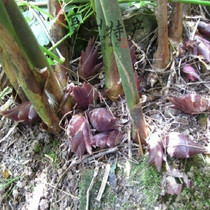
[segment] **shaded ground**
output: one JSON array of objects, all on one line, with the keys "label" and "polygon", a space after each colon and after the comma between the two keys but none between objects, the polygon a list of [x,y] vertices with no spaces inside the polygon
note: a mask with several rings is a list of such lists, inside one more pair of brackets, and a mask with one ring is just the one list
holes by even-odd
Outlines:
[{"label": "shaded ground", "polygon": [[[113,113],[121,119],[125,133],[122,143],[118,147],[105,150],[96,151],[93,156],[85,156],[82,161],[77,159],[67,152],[66,136],[62,135],[56,137],[48,135],[45,131],[40,130],[38,126],[30,127],[18,125],[5,118],[1,118],[0,150],[1,172],[1,191],[0,196],[1,202],[1,209],[32,209],[39,206],[39,209],[84,209],[87,204],[87,199],[89,196],[89,205],[90,209],[153,209],[157,207],[160,209],[208,209],[210,204],[208,199],[210,196],[210,177],[209,156],[198,155],[188,160],[169,160],[169,163],[174,167],[186,172],[192,182],[190,190],[185,187],[181,195],[176,196],[168,195],[163,196],[163,189],[161,184],[165,177],[164,168],[162,173],[158,173],[154,167],[147,164],[147,155],[143,158],[139,158],[138,150],[138,145],[130,141],[129,123],[124,100],[120,100],[118,103],[114,103],[111,107]],[[205,144],[209,141],[209,114],[205,113],[207,117],[206,123],[200,123],[200,117],[184,114],[180,111],[169,108],[169,103],[166,96],[161,96],[157,93],[154,100],[145,104],[144,110],[147,122],[151,130],[155,130],[160,129],[165,132],[174,131],[178,131],[187,135],[195,141]],[[96,200],[104,176],[106,164],[110,164],[109,179],[105,184],[106,187],[100,202]],[[182,88],[182,79],[173,84],[170,93],[171,94],[179,93]],[[199,91],[203,94],[207,93],[200,83],[192,87],[186,86],[193,91]],[[3,178],[3,169],[9,170],[10,176],[6,179]],[[3,138],[12,128],[15,128],[7,138]],[[91,186],[91,182],[98,169],[98,172]]]}]

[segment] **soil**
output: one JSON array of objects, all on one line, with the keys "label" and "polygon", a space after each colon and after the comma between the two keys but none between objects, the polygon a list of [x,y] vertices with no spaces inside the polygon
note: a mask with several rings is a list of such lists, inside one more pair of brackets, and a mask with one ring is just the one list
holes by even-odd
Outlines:
[{"label": "soil", "polygon": [[[138,144],[133,143],[130,139],[130,122],[127,113],[124,99],[121,99],[117,102],[113,103],[110,107],[113,112],[120,120],[125,134],[121,143],[114,148],[102,150],[97,150],[92,156],[86,155],[80,160],[76,158],[73,154],[68,152],[67,136],[64,133],[59,136],[53,136],[40,129],[39,125],[29,126],[21,125],[3,117],[1,119],[0,150],[1,172],[0,204],[2,209],[86,209],[87,203],[87,191],[89,191],[89,209],[191,209],[208,209],[210,204],[208,199],[210,195],[209,191],[210,177],[209,156],[199,155],[193,158],[182,160],[168,160],[174,167],[186,172],[192,183],[190,190],[185,187],[180,195],[164,195],[163,190],[162,183],[165,178],[164,167],[160,174],[153,166],[148,165],[148,157],[146,148],[144,157],[139,157],[139,151]],[[209,142],[209,114],[204,112],[201,116],[185,114],[181,111],[170,108],[171,104],[167,101],[167,97],[174,94],[178,95],[182,91],[183,83],[183,79],[172,84],[168,94],[161,96],[160,91],[151,91],[156,94],[150,102],[148,101],[143,108],[147,122],[151,131],[159,129],[166,133],[170,131],[175,131],[180,132],[186,135],[191,139],[205,145]],[[111,167],[109,174],[109,178],[105,184],[105,190],[100,201],[96,200],[104,175],[107,164]],[[193,91],[204,95],[208,92],[201,83],[193,86],[184,86]],[[98,172],[94,179],[92,189],[90,186],[94,173],[97,168]],[[203,114],[206,120],[201,124],[199,120]],[[149,89],[148,92],[148,97],[153,97]],[[156,89],[162,88],[157,85]]]}]

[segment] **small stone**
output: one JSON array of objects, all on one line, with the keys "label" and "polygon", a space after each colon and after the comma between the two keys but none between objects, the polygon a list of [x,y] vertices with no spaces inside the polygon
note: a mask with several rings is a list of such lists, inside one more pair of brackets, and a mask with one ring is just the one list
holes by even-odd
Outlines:
[{"label": "small stone", "polygon": [[31,176],[32,174],[33,173],[31,168],[29,167],[28,166],[25,170],[25,175],[27,176]]},{"label": "small stone", "polygon": [[19,194],[18,190],[16,189],[14,189],[12,193],[13,196],[15,200],[16,200]]},{"label": "small stone", "polygon": [[61,175],[63,171],[62,169],[58,169],[57,171],[58,175]]},{"label": "small stone", "polygon": [[190,131],[187,129],[182,133],[187,136],[190,134]]},{"label": "small stone", "polygon": [[70,180],[74,177],[70,171],[67,175],[68,179]]},{"label": "small stone", "polygon": [[26,185],[22,182],[20,181],[18,181],[16,185],[17,185],[18,188],[22,188]]},{"label": "small stone", "polygon": [[73,208],[69,207],[66,207],[65,210],[71,210]]},{"label": "small stone", "polygon": [[49,201],[46,199],[42,199],[39,204],[39,209],[44,210],[50,209],[49,208]]},{"label": "small stone", "polygon": [[116,204],[117,209],[119,206],[120,208],[120,204]]}]

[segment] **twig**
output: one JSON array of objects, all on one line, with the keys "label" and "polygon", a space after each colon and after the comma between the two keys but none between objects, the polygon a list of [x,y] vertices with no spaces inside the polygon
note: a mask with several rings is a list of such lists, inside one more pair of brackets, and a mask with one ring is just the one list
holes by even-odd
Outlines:
[{"label": "twig", "polygon": [[171,72],[168,78],[168,81],[165,89],[164,92],[165,95],[168,95],[169,90],[171,85],[176,72],[175,72],[174,68],[175,64],[174,60],[171,65],[171,69],[170,67],[171,71]]},{"label": "twig", "polygon": [[15,129],[18,124],[19,123],[15,123],[15,125],[11,128],[10,129],[6,135],[0,140],[0,144],[1,143],[7,139],[12,133]]},{"label": "twig", "polygon": [[101,201],[102,196],[105,189],[109,174],[111,166],[109,163],[106,165],[105,172],[103,178],[102,183],[97,196],[96,200],[99,202]]},{"label": "twig", "polygon": [[46,1],[40,2],[42,1],[38,2],[29,1],[28,3],[35,6],[41,6],[39,7],[43,6],[47,6],[47,2]]},{"label": "twig", "polygon": [[130,129],[128,131],[128,155],[129,159],[132,159],[132,155],[131,144],[131,126],[129,126]]},{"label": "twig", "polygon": [[143,156],[143,150],[141,140],[139,133],[139,132],[136,131],[137,135],[137,137],[139,145],[140,156]]},{"label": "twig", "polygon": [[98,174],[99,168],[98,166],[97,166],[94,171],[93,177],[89,186],[86,193],[86,210],[89,210],[89,205],[90,191],[92,189],[94,182],[95,179]]},{"label": "twig", "polygon": [[194,40],[195,34],[197,30],[198,25],[200,21],[200,19],[198,19],[198,22],[197,20],[195,27],[194,25],[194,29],[191,35],[191,40]]}]

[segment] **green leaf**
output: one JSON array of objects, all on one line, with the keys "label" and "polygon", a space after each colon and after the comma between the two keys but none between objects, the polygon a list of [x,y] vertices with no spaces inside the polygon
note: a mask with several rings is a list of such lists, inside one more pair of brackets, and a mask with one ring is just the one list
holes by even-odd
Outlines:
[{"label": "green leaf", "polygon": [[1,92],[0,93],[0,99],[7,95],[7,94],[11,93],[12,89],[9,87],[8,87],[4,88],[5,89]]}]

